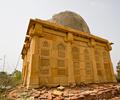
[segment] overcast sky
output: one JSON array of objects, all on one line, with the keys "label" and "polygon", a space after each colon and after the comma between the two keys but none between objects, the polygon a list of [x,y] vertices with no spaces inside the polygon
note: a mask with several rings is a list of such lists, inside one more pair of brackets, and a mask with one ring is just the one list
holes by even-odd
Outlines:
[{"label": "overcast sky", "polygon": [[[3,62],[3,58],[6,54],[5,59],[5,71],[9,72],[13,71],[16,65],[23,46],[23,42],[25,38],[25,36],[29,21],[30,18],[36,18],[45,19],[50,19],[53,14],[63,11],[68,10],[73,11],[79,14],[84,18],[88,25],[92,34],[105,38],[114,43],[113,48],[111,52],[111,56],[114,67],[115,68],[117,64],[117,63],[120,59],[120,0],[0,0],[0,59],[0,70],[2,70]],[[22,68],[21,64],[19,62],[17,69],[21,70]]]}]

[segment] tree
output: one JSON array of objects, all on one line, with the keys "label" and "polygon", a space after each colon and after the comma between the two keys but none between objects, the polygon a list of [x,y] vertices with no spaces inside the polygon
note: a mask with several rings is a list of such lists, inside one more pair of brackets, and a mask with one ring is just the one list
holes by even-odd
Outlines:
[{"label": "tree", "polygon": [[21,80],[22,76],[21,71],[15,70],[12,74],[12,78],[15,84],[16,83],[17,84],[21,82]]}]

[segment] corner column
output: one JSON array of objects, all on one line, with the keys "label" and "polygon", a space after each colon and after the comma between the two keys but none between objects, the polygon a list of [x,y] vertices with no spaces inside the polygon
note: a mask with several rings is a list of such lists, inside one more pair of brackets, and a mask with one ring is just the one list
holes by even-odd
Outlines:
[{"label": "corner column", "polygon": [[110,55],[110,51],[112,48],[109,44],[110,49],[109,47],[108,55],[110,67],[111,73],[111,82],[117,82],[116,78],[115,77],[113,66]]},{"label": "corner column", "polygon": [[31,53],[29,60],[30,58],[29,71],[29,76],[28,80],[29,80],[27,84],[27,88],[38,88],[40,85],[39,79],[40,81],[39,77],[40,79],[39,74],[40,74],[39,67],[39,37],[41,36],[42,30],[42,26],[39,24],[35,24],[35,26],[33,30],[31,27],[30,33],[29,33],[31,37],[30,51],[30,55]]}]

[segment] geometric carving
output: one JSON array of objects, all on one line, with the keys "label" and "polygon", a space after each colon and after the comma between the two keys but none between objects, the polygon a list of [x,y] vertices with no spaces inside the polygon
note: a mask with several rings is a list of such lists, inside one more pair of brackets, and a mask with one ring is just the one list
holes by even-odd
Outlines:
[{"label": "geometric carving", "polygon": [[40,72],[40,74],[46,75],[49,74],[49,69],[41,69]]},{"label": "geometric carving", "polygon": [[65,46],[62,44],[58,44],[57,49],[58,47],[58,57],[63,57],[61,58],[65,57]]},{"label": "geometric carving", "polygon": [[41,52],[41,56],[49,56],[50,54],[50,53],[49,49],[43,49],[42,47]]},{"label": "geometric carving", "polygon": [[43,41],[42,44],[41,50],[40,61],[40,66],[44,67],[42,66],[44,66],[48,67],[50,64],[49,55],[50,57],[50,48],[48,47],[50,47],[48,42],[47,41]]},{"label": "geometric carving", "polygon": [[86,48],[84,51],[84,59],[86,63],[86,66],[91,65],[87,63],[90,63],[90,57],[89,52]]},{"label": "geometric carving", "polygon": [[97,48],[95,50],[95,57],[96,61],[97,73],[98,77],[100,82],[102,82],[104,75],[103,77],[103,73],[102,66],[104,66],[100,64],[103,63],[101,61],[101,51],[100,53],[101,49]]},{"label": "geometric carving", "polygon": [[45,66],[49,66],[50,64],[50,60],[48,59],[42,59],[44,58],[40,59],[40,66],[43,66],[41,67]]},{"label": "geometric carving", "polygon": [[[65,75],[65,48],[64,44],[61,43],[57,45],[58,58],[57,61],[57,69],[58,67],[57,71],[57,75]],[[61,70],[61,68],[62,68],[62,69]]]},{"label": "geometric carving", "polygon": [[65,52],[61,51],[58,52],[58,57],[65,57]]},{"label": "geometric carving", "polygon": [[105,51],[103,51],[103,61],[106,62],[107,62],[108,58],[107,57],[107,52]]},{"label": "geometric carving", "polygon": [[102,71],[101,70],[97,70],[97,72],[98,76],[102,76]]},{"label": "geometric carving", "polygon": [[79,67],[80,69],[79,56],[79,48],[75,47],[72,47],[72,55],[73,63],[74,71],[75,75],[79,75],[80,74]]},{"label": "geometric carving", "polygon": [[88,75],[91,74],[91,67],[92,69],[91,64],[90,62],[86,62],[85,64],[86,70],[86,72]]},{"label": "geometric carving", "polygon": [[57,75],[65,75],[65,69],[58,69],[57,71]]},{"label": "geometric carving", "polygon": [[79,62],[73,62],[74,69],[75,68],[79,68],[80,66]]},{"label": "geometric carving", "polygon": [[73,59],[79,60],[79,48],[75,47],[72,48],[72,53]]},{"label": "geometric carving", "polygon": [[99,49],[97,49],[95,50],[95,54],[96,62],[98,62],[99,64],[100,60],[100,56],[101,58],[100,54]]},{"label": "geometric carving", "polygon": [[49,47],[49,45],[47,41],[44,41],[42,45],[44,47]]},{"label": "geometric carving", "polygon": [[97,69],[101,69],[101,65],[100,62],[98,62],[96,63]]},{"label": "geometric carving", "polygon": [[87,68],[91,68],[91,64],[90,61],[86,61],[85,65],[86,65]]},{"label": "geometric carving", "polygon": [[84,51],[85,61],[89,61],[90,60],[89,56],[89,52],[86,48]]},{"label": "geometric carving", "polygon": [[[114,78],[112,66],[109,51],[108,49],[110,49],[109,45],[110,45],[109,41],[106,40],[95,36],[91,34],[87,35],[87,33],[85,32],[80,33],[76,31],[66,27],[62,27],[58,25],[53,23],[53,24],[46,21],[38,20],[39,19],[35,20],[30,20],[30,22],[27,33],[28,38],[25,39],[25,44],[23,47],[22,54],[24,62],[23,65],[23,80],[25,84],[27,87],[36,88],[43,85],[48,86],[55,86],[59,84],[63,85],[72,84],[78,84],[81,82],[89,83],[100,82],[115,82]],[[28,66],[28,72],[27,70],[26,66],[27,68]],[[67,21],[70,19],[66,20]],[[74,23],[74,18],[73,21]]]},{"label": "geometric carving", "polygon": [[86,79],[91,82],[92,80],[92,66],[90,56],[88,49],[84,49],[84,57],[85,65]]},{"label": "geometric carving", "polygon": [[110,68],[110,67],[109,63],[104,63],[104,68],[107,68],[105,69],[109,68]]},{"label": "geometric carving", "polygon": [[80,76],[80,70],[78,69],[74,69],[74,75],[76,76]]},{"label": "geometric carving", "polygon": [[57,62],[57,66],[60,67],[65,67],[65,61],[60,59],[58,59]]},{"label": "geometric carving", "polygon": [[40,41],[41,43],[40,47],[41,45],[40,52],[40,61],[39,59],[40,67],[40,74],[45,75],[49,75],[50,65],[50,49],[51,51],[50,46],[50,42],[47,41],[49,40],[47,40]]}]

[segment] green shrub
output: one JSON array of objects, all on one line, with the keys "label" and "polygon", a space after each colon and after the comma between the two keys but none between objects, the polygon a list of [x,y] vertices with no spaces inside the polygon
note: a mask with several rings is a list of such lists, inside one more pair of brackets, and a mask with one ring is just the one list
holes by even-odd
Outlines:
[{"label": "green shrub", "polygon": [[120,76],[116,75],[115,75],[117,82],[120,82]]}]

